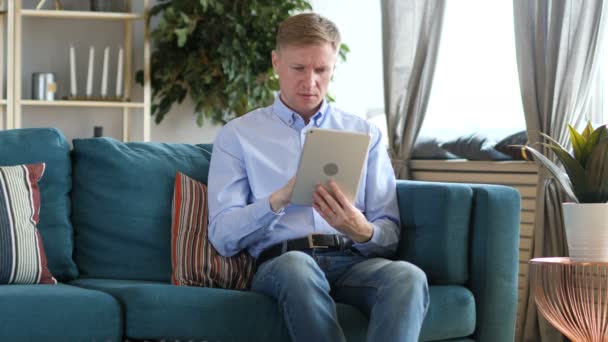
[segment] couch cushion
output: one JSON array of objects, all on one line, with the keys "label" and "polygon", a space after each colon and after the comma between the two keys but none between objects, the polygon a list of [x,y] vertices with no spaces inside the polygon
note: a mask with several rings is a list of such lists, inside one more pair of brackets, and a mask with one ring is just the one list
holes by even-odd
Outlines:
[{"label": "couch cushion", "polygon": [[208,215],[207,186],[179,172],[176,175],[172,209],[172,228],[171,241],[172,263],[172,284],[179,285],[213,287],[236,289],[244,289],[249,288],[255,270],[254,265],[254,260],[246,250],[232,257],[225,257],[219,254],[208,239]]},{"label": "couch cushion", "polygon": [[120,304],[111,296],[105,293],[81,288],[64,284],[56,285],[0,285],[0,341],[121,341],[122,331]]},{"label": "couch cushion", "polygon": [[41,236],[36,226],[39,222],[40,194],[38,183],[44,172],[45,163],[0,167],[0,284],[56,284],[57,282],[48,269],[46,256]]},{"label": "couch cushion", "polygon": [[49,269],[59,281],[77,278],[78,270],[72,258],[73,248],[73,237],[72,225],[70,221],[70,203],[71,175],[70,148],[62,133],[49,127],[0,131],[0,166],[41,163],[46,163],[46,168],[44,176],[39,183],[41,197],[40,222],[38,226],[45,248]]},{"label": "couch cushion", "polygon": [[421,332],[420,341],[431,341],[456,338],[469,336],[475,331],[476,319],[475,299],[472,293],[468,288],[461,286],[452,286],[448,285],[444,286],[429,286],[430,304]]},{"label": "couch cushion", "polygon": [[436,138],[421,136],[419,136],[415,143],[412,153],[411,159],[458,159],[459,157],[447,151],[441,147],[441,142]]},{"label": "couch cushion", "polygon": [[528,142],[528,138],[527,131],[524,130],[510,135],[500,140],[494,147],[498,151],[509,156],[515,160],[532,160],[530,154],[526,154],[524,148],[513,146],[516,145],[526,145]]},{"label": "couch cushion", "polygon": [[[116,298],[122,305],[125,311],[125,336],[137,339],[166,339],[224,341],[289,341],[289,337],[275,301],[266,296],[251,292],[209,288],[176,286],[157,282],[97,279],[79,279],[70,282],[75,285],[107,292]],[[472,294],[467,288],[460,286],[431,286],[429,290],[430,294],[430,307],[421,332],[421,341],[430,341],[470,336],[476,327],[475,302]],[[352,306],[339,303],[337,307],[339,320],[348,341],[365,341],[367,331],[368,319],[358,310]]]},{"label": "couch cushion", "polygon": [[468,279],[468,273],[470,222],[473,192],[469,186],[458,184],[448,184],[412,181],[397,181],[397,196],[399,204],[402,230],[402,237],[396,254],[399,259],[409,261],[420,267],[426,273],[430,284],[463,285]]},{"label": "couch cushion", "polygon": [[81,276],[120,279],[132,279],[170,281],[171,273],[171,205],[176,172],[180,171],[206,184],[210,152],[202,147],[184,144],[146,143],[123,143],[110,138],[74,139],[73,162],[72,220],[74,227],[76,248],[74,257],[81,271]]},{"label": "couch cushion", "polygon": [[[167,339],[221,341],[290,341],[289,337],[275,301],[266,296],[251,292],[210,288],[178,286],[154,282],[119,280],[91,279],[77,279],[71,284],[105,291],[116,297],[125,309],[125,333],[127,337],[138,339]],[[365,341],[367,320],[359,311],[350,306],[339,304],[338,309],[339,318],[349,341]]]}]

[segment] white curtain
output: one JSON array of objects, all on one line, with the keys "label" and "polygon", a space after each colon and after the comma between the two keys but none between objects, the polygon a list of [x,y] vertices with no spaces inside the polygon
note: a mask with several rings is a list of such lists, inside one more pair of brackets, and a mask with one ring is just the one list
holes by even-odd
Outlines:
[{"label": "white curtain", "polygon": [[384,89],[389,145],[390,152],[396,177],[400,179],[406,179],[410,178],[408,163],[415,142],[423,122],[426,111],[436,63],[445,7],[445,0],[382,0]]},{"label": "white curtain", "polygon": [[[606,7],[603,0],[514,0],[514,16],[517,62],[527,129],[530,143],[540,141],[539,131],[547,134],[559,141],[562,145],[569,146],[568,123],[579,127],[588,119],[596,117],[599,106],[597,102],[601,97],[595,92],[602,88],[596,86],[600,62],[599,55],[605,23]],[[540,168],[537,190],[536,213],[532,257],[567,256],[567,243],[563,225],[561,203],[567,201],[557,183],[545,169]],[[523,298],[526,307],[520,313],[516,341],[535,342],[552,342],[563,341],[564,337],[547,323],[537,311],[532,294],[528,291],[527,298]],[[555,159],[542,145],[535,145],[548,158]]]}]

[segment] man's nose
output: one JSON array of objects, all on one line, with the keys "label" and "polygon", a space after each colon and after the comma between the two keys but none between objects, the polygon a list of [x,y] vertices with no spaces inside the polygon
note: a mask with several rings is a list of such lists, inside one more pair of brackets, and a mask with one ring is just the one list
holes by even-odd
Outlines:
[{"label": "man's nose", "polygon": [[304,79],[304,84],[308,87],[313,88],[316,82],[316,76],[314,72],[314,70],[310,70],[306,72]]}]

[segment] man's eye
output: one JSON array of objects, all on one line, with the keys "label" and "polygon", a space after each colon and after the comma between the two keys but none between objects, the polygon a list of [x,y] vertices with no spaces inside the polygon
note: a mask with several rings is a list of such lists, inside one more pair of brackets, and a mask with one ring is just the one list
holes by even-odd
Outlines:
[{"label": "man's eye", "polygon": [[316,72],[319,74],[323,74],[325,73],[327,69],[325,68],[318,68],[320,69],[316,69]]},{"label": "man's eye", "polygon": [[293,69],[297,71],[301,71],[305,69],[302,67],[293,67]]}]

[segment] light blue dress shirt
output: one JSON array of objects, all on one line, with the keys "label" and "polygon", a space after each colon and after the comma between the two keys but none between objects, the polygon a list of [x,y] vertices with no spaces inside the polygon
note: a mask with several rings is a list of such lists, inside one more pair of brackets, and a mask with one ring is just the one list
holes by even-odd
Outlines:
[{"label": "light blue dress shirt", "polygon": [[364,168],[355,205],[373,225],[373,235],[370,241],[353,245],[365,256],[390,256],[396,249],[399,239],[399,214],[396,197],[396,182],[388,154],[382,143],[381,134],[378,128],[357,116],[345,113],[335,108],[324,100],[318,113],[306,124],[300,115],[288,108],[277,95],[273,105],[253,111],[229,122],[219,132],[214,143],[208,179],[209,225],[209,239],[219,253],[225,256],[231,256],[246,248],[252,256],[257,257],[263,249],[288,239],[304,237],[310,233],[341,234],[332,227],[310,206],[289,205],[278,213],[272,211],[269,200],[271,194],[286,184],[296,173],[307,130],[312,127],[336,129],[369,133],[371,138],[367,163]]}]

